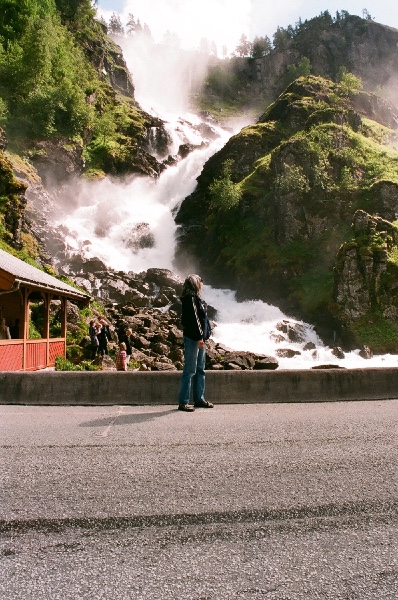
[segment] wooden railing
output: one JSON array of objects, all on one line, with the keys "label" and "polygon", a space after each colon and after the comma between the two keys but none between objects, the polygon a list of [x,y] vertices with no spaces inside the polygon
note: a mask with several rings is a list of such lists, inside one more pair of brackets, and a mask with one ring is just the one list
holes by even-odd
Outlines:
[{"label": "wooden railing", "polygon": [[54,366],[56,357],[59,356],[65,357],[66,342],[65,338],[51,338],[49,339],[21,340],[0,340],[0,371],[32,371]]}]

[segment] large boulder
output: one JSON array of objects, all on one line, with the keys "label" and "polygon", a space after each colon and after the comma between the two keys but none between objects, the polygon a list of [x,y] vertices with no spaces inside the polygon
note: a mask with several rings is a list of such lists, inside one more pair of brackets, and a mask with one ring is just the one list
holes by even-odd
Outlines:
[{"label": "large boulder", "polygon": [[396,352],[398,345],[398,262],[397,258],[398,230],[393,224],[379,217],[370,215],[364,211],[356,211],[352,225],[355,240],[343,244],[338,254],[335,271],[335,288],[333,309],[346,335],[353,339],[356,346],[370,345],[373,352]]}]

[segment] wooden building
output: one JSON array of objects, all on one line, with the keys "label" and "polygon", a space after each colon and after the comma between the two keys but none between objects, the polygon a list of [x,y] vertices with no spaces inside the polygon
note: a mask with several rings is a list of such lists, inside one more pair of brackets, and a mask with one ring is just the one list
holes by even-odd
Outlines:
[{"label": "wooden building", "polygon": [[[0,249],[0,371],[31,371],[54,366],[56,356],[66,357],[66,320],[68,299],[78,304],[88,305],[90,296]],[[1,326],[2,323],[8,327],[5,331]]]}]

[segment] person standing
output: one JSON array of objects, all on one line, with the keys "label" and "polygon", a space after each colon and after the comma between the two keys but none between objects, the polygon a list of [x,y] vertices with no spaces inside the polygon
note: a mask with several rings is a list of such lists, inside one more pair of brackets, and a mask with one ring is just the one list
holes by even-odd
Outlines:
[{"label": "person standing", "polygon": [[[201,277],[195,274],[191,274],[185,279],[181,296],[182,308],[182,321],[184,345],[184,365],[180,383],[178,402],[178,409],[187,412],[192,412],[196,407],[213,408],[213,404],[204,399],[205,385],[205,343],[211,335],[211,328],[206,309],[206,305],[200,297],[200,293],[203,285]],[[190,405],[191,387],[194,402],[194,406]]]},{"label": "person standing", "polygon": [[12,339],[20,339],[20,319],[15,319],[14,325],[9,328],[10,330],[10,334]]},{"label": "person standing", "polygon": [[109,354],[108,349],[108,341],[112,340],[109,326],[107,322],[104,318],[101,318],[99,322],[101,328],[97,334],[98,339],[99,343],[99,351],[102,357]]},{"label": "person standing", "polygon": [[121,334],[119,340],[120,342],[124,342],[126,346],[127,360],[127,364],[129,363],[132,355],[132,348],[133,350],[132,340],[131,335],[132,337],[132,329],[128,328],[126,331]]},{"label": "person standing", "polygon": [[11,336],[9,328],[6,324],[6,319],[4,318],[2,318],[0,322],[0,339],[4,340],[7,339],[11,339]]},{"label": "person standing", "polygon": [[97,354],[99,346],[99,340],[97,335],[98,331],[98,328],[94,320],[91,320],[89,326],[89,334],[91,342],[91,360],[94,360]]},{"label": "person standing", "polygon": [[116,356],[116,369],[119,371],[127,371],[127,367],[128,363],[127,361],[126,344],[122,341],[119,346],[119,350]]}]

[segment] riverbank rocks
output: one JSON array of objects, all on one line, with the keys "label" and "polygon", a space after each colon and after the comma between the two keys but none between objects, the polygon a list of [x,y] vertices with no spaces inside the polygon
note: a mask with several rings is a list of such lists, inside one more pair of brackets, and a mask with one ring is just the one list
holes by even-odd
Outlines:
[{"label": "riverbank rocks", "polygon": [[246,351],[239,351],[230,349],[221,344],[216,343],[210,339],[206,344],[206,369],[213,369],[238,370],[262,370],[264,369],[273,370],[278,367],[278,363],[275,358],[269,356]]},{"label": "riverbank rocks", "polygon": [[[116,353],[119,341],[128,328],[132,331],[130,337],[133,348],[130,368],[159,371],[178,370],[183,369],[183,333],[181,327],[181,305],[180,298],[183,280],[170,270],[153,268],[137,274],[132,272],[117,272],[105,267],[101,261],[95,258],[86,261],[76,256],[62,268],[71,276],[97,300],[104,306],[107,319],[111,325],[113,338],[109,345],[111,357]],[[247,370],[274,369],[278,368],[278,362],[275,357],[244,351],[232,350],[210,339],[206,343],[206,370]],[[214,307],[208,305],[208,314],[214,328],[216,327],[217,313]],[[83,344],[88,358],[90,350],[88,337]]]}]

